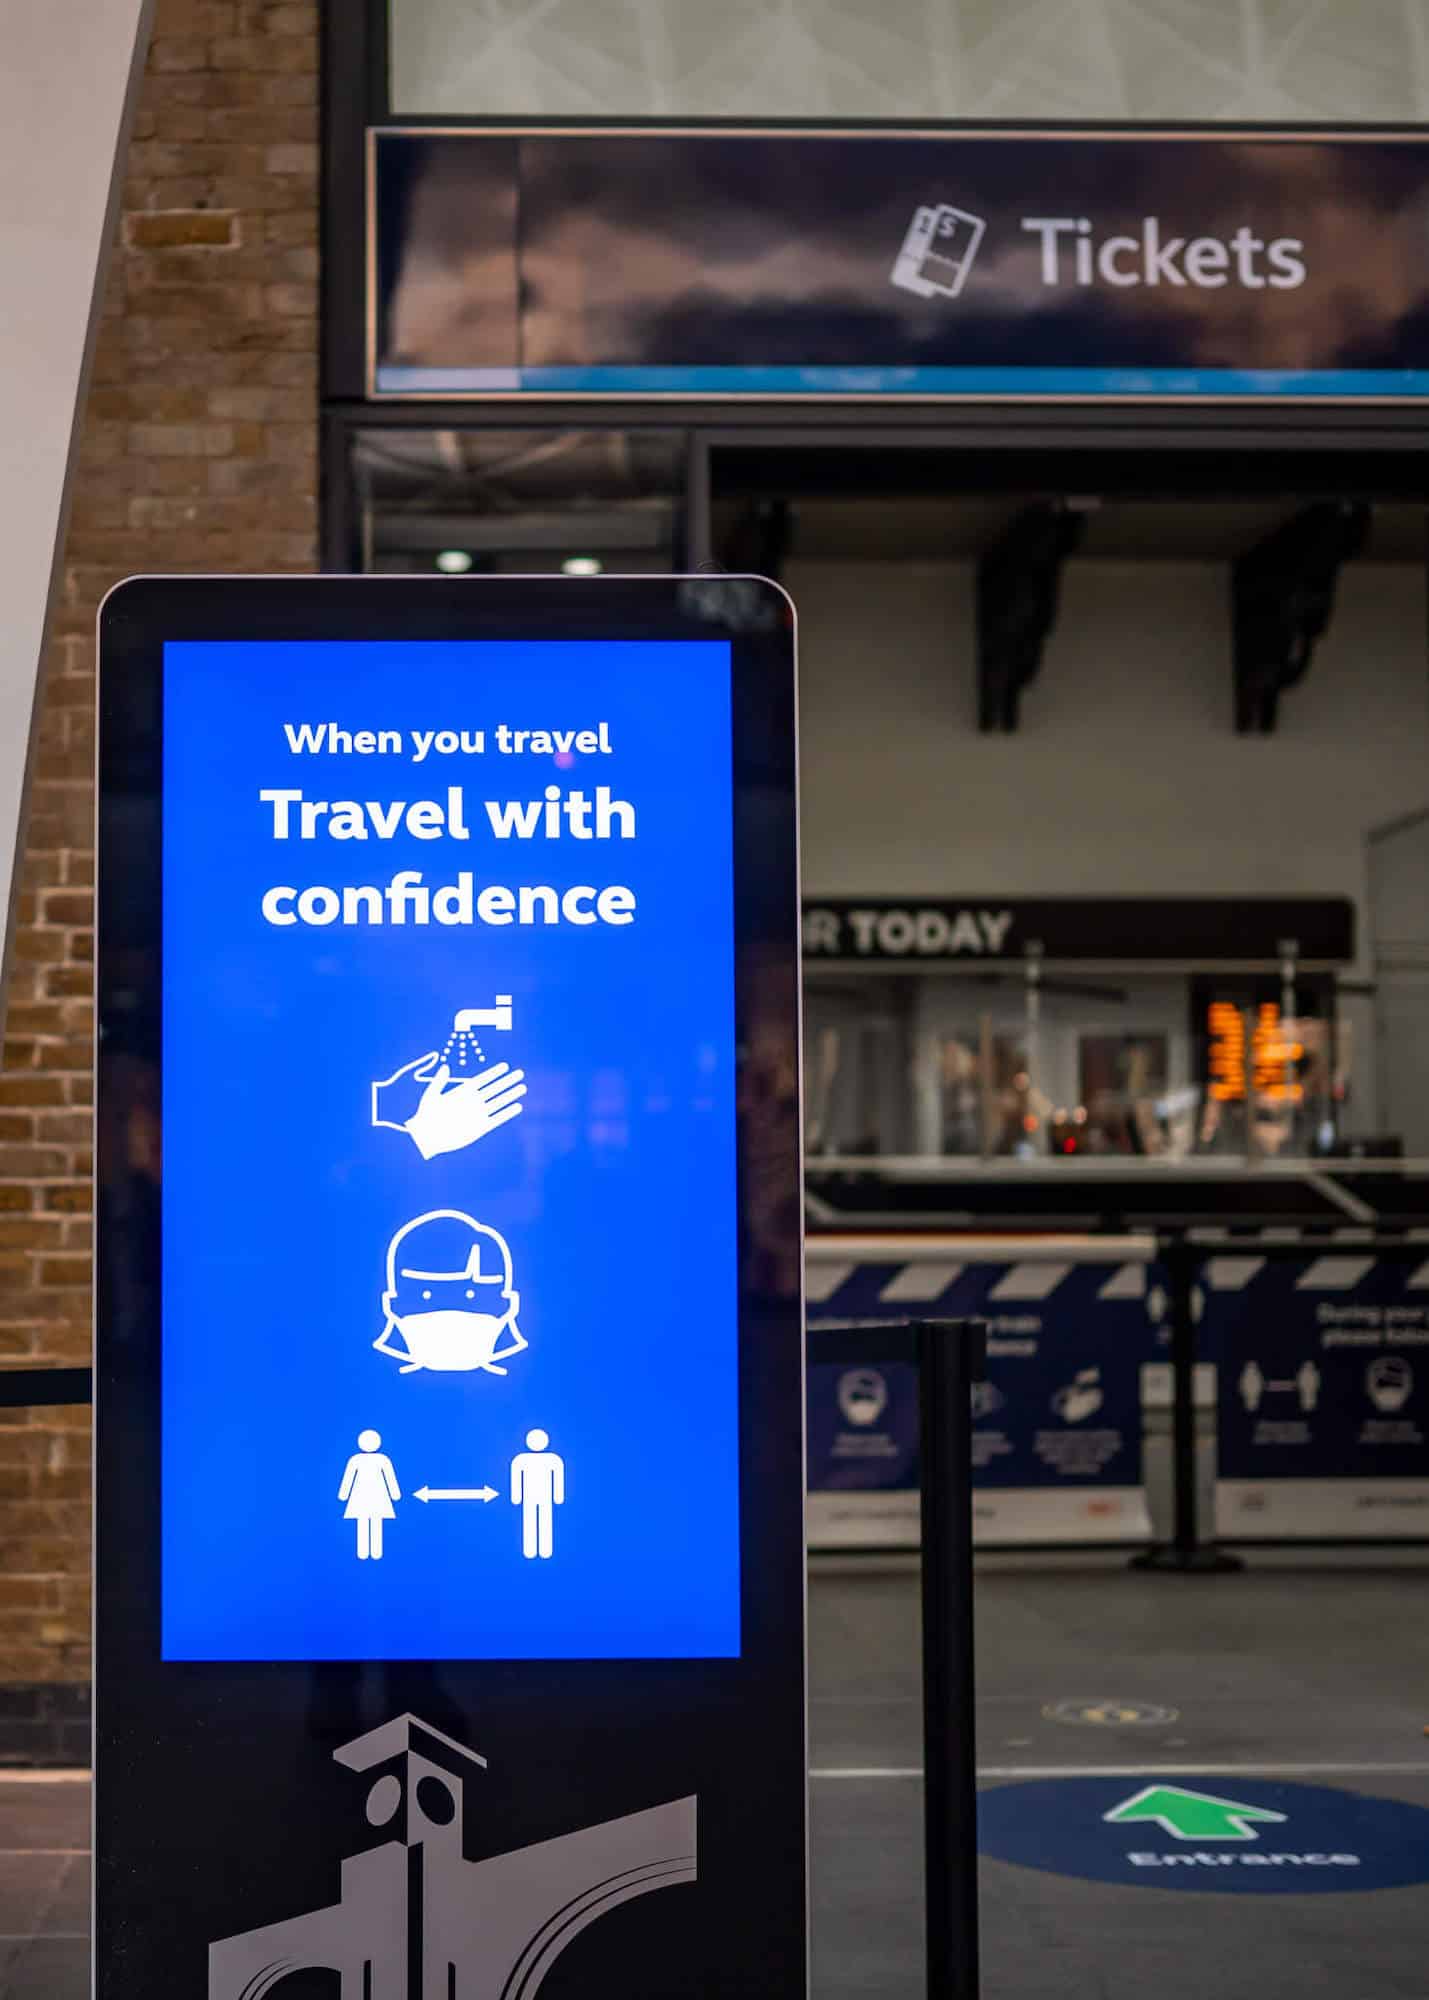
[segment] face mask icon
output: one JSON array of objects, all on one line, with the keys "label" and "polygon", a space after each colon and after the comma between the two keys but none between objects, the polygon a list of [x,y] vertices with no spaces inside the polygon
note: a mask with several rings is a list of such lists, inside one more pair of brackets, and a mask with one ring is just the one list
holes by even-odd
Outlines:
[{"label": "face mask icon", "polygon": [[408,1223],[393,1236],[386,1255],[385,1326],[373,1346],[403,1363],[401,1371],[507,1373],[501,1363],[528,1346],[516,1323],[521,1299],[513,1284],[511,1251],[500,1233],[459,1211],[432,1211]]},{"label": "face mask icon", "polygon": [[875,1369],[846,1371],[838,1380],[837,1395],[840,1411],[849,1424],[860,1427],[871,1426],[882,1413],[888,1402],[888,1392],[885,1378]]},{"label": "face mask icon", "polygon": [[1367,1394],[1376,1410],[1387,1413],[1398,1412],[1407,1403],[1413,1387],[1413,1372],[1408,1362],[1401,1357],[1388,1356],[1379,1358],[1370,1364],[1366,1379]]}]

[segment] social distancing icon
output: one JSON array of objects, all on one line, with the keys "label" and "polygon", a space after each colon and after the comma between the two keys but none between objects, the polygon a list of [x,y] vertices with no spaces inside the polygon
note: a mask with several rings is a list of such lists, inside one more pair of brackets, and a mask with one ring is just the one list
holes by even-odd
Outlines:
[{"label": "social distancing icon", "polygon": [[[524,1447],[510,1460],[509,1489],[511,1507],[518,1509],[522,1556],[528,1560],[549,1560],[554,1554],[555,1510],[566,1501],[566,1465],[563,1456],[551,1449],[551,1435],[542,1427],[531,1427],[525,1434]],[[356,1523],[356,1554],[359,1561],[382,1560],[384,1553],[384,1524],[394,1519],[402,1494],[392,1460],[381,1450],[382,1438],[376,1430],[364,1429],[357,1438],[358,1450],[348,1459],[337,1498],[346,1504],[343,1518]],[[424,1482],[411,1496],[423,1504],[477,1502],[483,1509],[501,1496],[493,1485],[439,1486]]]}]

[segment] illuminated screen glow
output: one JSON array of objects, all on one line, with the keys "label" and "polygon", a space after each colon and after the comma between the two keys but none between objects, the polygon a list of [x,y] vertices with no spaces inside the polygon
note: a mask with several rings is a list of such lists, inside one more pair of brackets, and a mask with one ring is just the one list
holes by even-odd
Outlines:
[{"label": "illuminated screen glow", "polygon": [[172,1661],[728,1657],[740,1652],[730,655],[724,642],[172,642],[165,647],[163,854],[163,1655]]}]

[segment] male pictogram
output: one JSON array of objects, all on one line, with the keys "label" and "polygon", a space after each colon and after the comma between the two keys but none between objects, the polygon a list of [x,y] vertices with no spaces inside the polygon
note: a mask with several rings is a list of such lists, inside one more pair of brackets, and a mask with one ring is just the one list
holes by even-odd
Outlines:
[{"label": "male pictogram", "polygon": [[537,1427],[526,1434],[527,1450],[512,1459],[511,1503],[522,1508],[523,1554],[528,1559],[548,1559],[553,1553],[554,1508],[564,1503],[564,1459],[549,1449],[549,1435]]}]

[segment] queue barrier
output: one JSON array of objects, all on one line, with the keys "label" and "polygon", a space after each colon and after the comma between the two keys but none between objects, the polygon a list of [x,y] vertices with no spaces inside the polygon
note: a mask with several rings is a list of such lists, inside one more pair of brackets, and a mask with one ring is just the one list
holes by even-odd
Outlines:
[{"label": "queue barrier", "polygon": [[[930,1313],[980,1316],[988,1322],[989,1376],[974,1404],[974,1539],[978,1549],[1136,1545],[1137,1567],[1197,1571],[1238,1567],[1216,1542],[1319,1545],[1429,1541],[1429,1230],[1337,1229],[1333,1231],[1169,1229],[1132,1235],[1029,1236],[883,1232],[815,1235],[809,1239],[806,1292],[810,1358],[810,1547],[917,1547],[919,1521],[915,1365],[903,1315],[915,1301]],[[1142,1449],[1169,1407],[1171,1536],[1153,1545]],[[1215,1527],[1198,1492],[1199,1407],[1216,1402]],[[818,1334],[838,1325],[858,1336],[845,1373],[827,1366]],[[870,1362],[874,1329],[906,1329],[881,1366]]]},{"label": "queue barrier", "polygon": [[[1429,1354],[1417,1367],[1405,1355],[1429,1347],[1429,1238],[1420,1232],[1343,1231],[1330,1237],[1189,1231],[1162,1238],[1158,1259],[1166,1275],[1173,1414],[1172,1478],[1174,1525],[1171,1539],[1133,1558],[1133,1567],[1191,1573],[1225,1572],[1242,1566],[1201,1523],[1196,1457],[1196,1377],[1216,1299],[1268,1273],[1283,1281],[1261,1312],[1211,1329],[1218,1386],[1218,1515],[1235,1513],[1228,1539],[1241,1546],[1372,1544],[1412,1545],[1429,1539],[1429,1426],[1418,1422],[1429,1403]],[[1417,1477],[1356,1477],[1338,1459],[1356,1455],[1346,1433],[1348,1398],[1326,1383],[1302,1327],[1287,1341],[1300,1360],[1275,1363],[1276,1325],[1290,1297],[1313,1301],[1324,1347],[1354,1356],[1357,1367],[1388,1363],[1392,1371],[1376,1401],[1382,1416],[1354,1411],[1347,1420],[1391,1451],[1417,1453]],[[1271,1439],[1267,1457],[1311,1447],[1312,1415],[1332,1413],[1340,1434],[1330,1455],[1335,1472],[1297,1482],[1281,1473],[1234,1482],[1241,1507],[1225,1507],[1226,1472],[1246,1447],[1247,1430],[1265,1425]],[[1389,1297],[1359,1298],[1363,1284],[1383,1295],[1390,1266],[1423,1295],[1420,1303],[1397,1305],[1392,1284]],[[1228,1434],[1237,1399],[1245,1405],[1234,1437]]]},{"label": "queue barrier", "polygon": [[979,1924],[977,1890],[976,1722],[973,1608],[972,1449],[971,1401],[976,1384],[986,1378],[986,1325],[976,1320],[905,1320],[874,1328],[811,1328],[820,1360],[850,1367],[904,1357],[911,1343],[917,1374],[920,1487],[926,1978],[928,2000],[976,2000],[979,1993]]},{"label": "queue barrier", "polygon": [[[811,1548],[916,1547],[919,1528],[916,1365],[906,1314],[920,1310],[940,1318],[978,1318],[987,1325],[988,1370],[973,1409],[974,1544],[981,1549],[1051,1546],[1142,1546],[1153,1537],[1143,1461],[1143,1372],[1162,1357],[1163,1282],[1154,1266],[1159,1246],[1153,1234],[967,1235],[882,1232],[809,1236],[806,1245],[806,1317],[810,1335],[809,1526]],[[830,1363],[815,1336],[834,1326],[863,1331],[865,1346],[844,1372]],[[876,1366],[867,1342],[877,1328],[905,1330]]]}]

